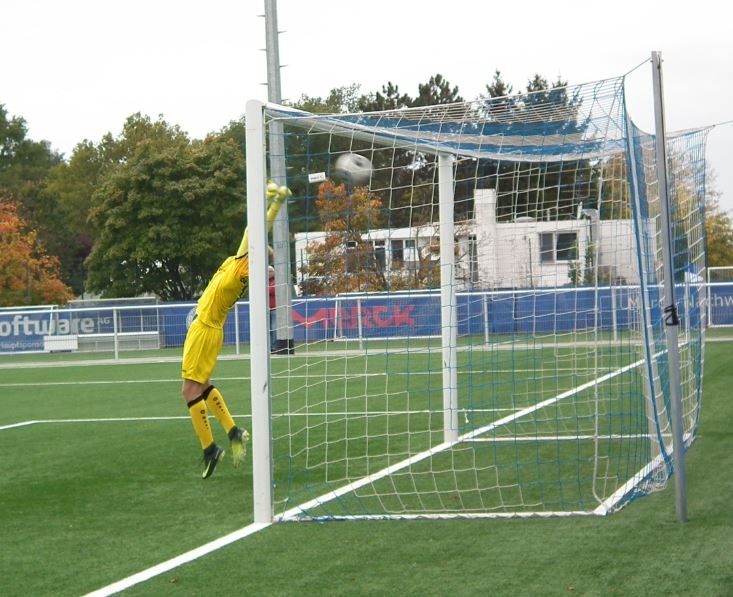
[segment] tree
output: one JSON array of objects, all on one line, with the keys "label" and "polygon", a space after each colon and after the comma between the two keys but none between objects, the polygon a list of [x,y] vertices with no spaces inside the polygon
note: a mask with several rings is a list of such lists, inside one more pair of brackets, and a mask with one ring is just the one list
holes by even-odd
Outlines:
[{"label": "tree", "polygon": [[733,222],[729,214],[721,208],[717,198],[717,193],[709,193],[706,201],[705,212],[705,229],[707,241],[707,267],[728,266],[733,266]]},{"label": "tree", "polygon": [[34,231],[40,243],[52,254],[57,254],[57,248],[68,246],[68,239],[64,227],[64,222],[55,197],[45,192],[44,184],[50,170],[63,162],[62,156],[51,149],[47,141],[37,142],[27,138],[27,126],[25,120],[18,116],[10,117],[2,104],[0,104],[0,193],[15,204],[18,216],[24,221],[27,228]]},{"label": "tree", "polygon": [[464,99],[459,95],[459,91],[457,86],[451,88],[450,83],[440,74],[436,74],[430,78],[427,84],[422,84],[418,86],[418,97],[411,102],[411,107],[426,106],[431,106],[460,102]]},{"label": "tree", "polygon": [[[602,180],[599,217],[603,220],[632,219],[631,200],[631,189],[629,185],[629,176],[627,166],[626,156],[622,154],[616,154],[602,160],[599,166],[600,176]],[[584,207],[596,207],[595,201],[592,206],[584,201]]]},{"label": "tree", "polygon": [[137,112],[126,119],[121,135],[116,138],[110,133],[105,134],[100,142],[96,144],[86,140],[76,145],[69,161],[61,163],[50,170],[44,188],[44,194],[54,198],[58,235],[46,242],[49,250],[61,257],[63,279],[78,293],[84,290],[86,273],[84,264],[96,240],[97,231],[89,225],[88,216],[92,209],[94,193],[107,173],[117,168],[131,157],[140,143],[163,143],[171,137],[187,140],[186,135],[176,126],[170,126],[161,119],[155,122]]},{"label": "tree", "polygon": [[37,304],[64,304],[73,297],[71,290],[59,279],[59,260],[47,254],[35,231],[28,231],[25,223],[19,216],[15,205],[7,198],[0,198],[0,306],[15,306]]},{"label": "tree", "polygon": [[487,84],[486,89],[488,94],[488,98],[499,98],[509,96],[513,91],[513,87],[505,82],[502,77],[501,72],[497,69],[494,74],[494,76],[491,84]]},{"label": "tree", "polygon": [[[574,163],[526,162],[486,159],[479,162],[478,170],[486,185],[497,190],[497,219],[509,222],[518,216],[527,216],[539,219],[563,219],[573,217],[579,201],[590,207],[597,203],[597,172],[589,160],[579,160]],[[582,98],[568,97],[567,82],[559,79],[550,86],[546,78],[537,74],[527,82],[526,94],[508,95],[511,91],[497,70],[492,84],[487,86],[488,97],[484,96],[485,131],[517,136],[540,135],[564,137],[570,135],[581,136],[586,125],[579,121],[578,114]],[[542,112],[541,126],[537,120],[537,113]],[[543,189],[554,189],[550,193]]]},{"label": "tree", "polygon": [[49,239],[48,250],[60,257],[63,278],[78,295],[84,291],[85,272],[84,262],[91,251],[95,238],[94,232],[88,224],[88,215],[92,207],[92,197],[105,169],[114,165],[112,161],[103,157],[103,152],[91,142],[85,141],[76,146],[69,161],[61,163],[50,170],[44,186],[44,194],[55,198],[59,234]]},{"label": "tree", "polygon": [[413,101],[407,94],[400,94],[398,86],[389,82],[383,86],[381,92],[363,95],[357,100],[357,109],[364,112],[373,111],[400,110],[410,106]]},{"label": "tree", "polygon": [[128,124],[121,139],[107,144],[110,152],[126,157],[104,173],[94,193],[90,221],[95,231],[96,241],[87,262],[88,271],[87,288],[106,297],[126,297],[152,293],[164,300],[189,300],[197,296],[222,260],[237,247],[244,227],[244,161],[241,146],[228,134],[214,134],[201,141],[189,141],[185,134],[164,122],[135,117]]},{"label": "tree", "polygon": [[6,194],[17,200],[29,186],[34,186],[44,179],[50,168],[62,161],[62,155],[52,151],[47,141],[37,142],[27,139],[27,124],[23,118],[17,116],[9,117],[4,105],[0,103],[0,187]]},{"label": "tree", "polygon": [[325,237],[322,242],[311,243],[308,248],[308,263],[304,265],[302,273],[308,278],[318,280],[321,292],[328,294],[358,291],[382,291],[388,289],[385,273],[375,255],[373,245],[363,237],[369,230],[380,226],[382,201],[365,187],[356,187],[349,195],[345,185],[327,180],[319,185],[316,203]]},{"label": "tree", "polygon": [[[433,155],[397,147],[392,152],[379,152],[372,157],[376,160],[374,166],[377,171],[389,171],[391,179],[390,183],[393,189],[404,189],[394,193],[390,200],[393,208],[412,206],[418,194],[421,200],[428,196],[430,205],[437,196],[435,171],[437,158]],[[361,111],[377,111],[394,110],[401,111],[405,109],[443,105],[463,101],[457,86],[452,87],[448,81],[440,73],[429,78],[427,83],[418,85],[418,96],[413,98],[407,94],[401,94],[398,87],[391,82],[382,87],[382,93],[363,95],[357,105]],[[408,226],[414,224],[411,220],[413,213],[411,209],[391,209],[388,215],[390,227]],[[457,190],[457,200],[462,200],[461,189]],[[420,205],[425,205],[425,201],[420,201]]]},{"label": "tree", "polygon": [[359,93],[360,87],[357,83],[351,85],[332,89],[326,98],[313,97],[303,94],[300,98],[294,105],[299,109],[313,113],[320,113],[329,114],[355,112],[359,110],[358,102],[360,98]]}]

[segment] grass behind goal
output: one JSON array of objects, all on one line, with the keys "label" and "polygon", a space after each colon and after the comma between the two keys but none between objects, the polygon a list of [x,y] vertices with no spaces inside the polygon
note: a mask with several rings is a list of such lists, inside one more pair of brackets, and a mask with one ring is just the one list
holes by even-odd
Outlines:
[{"label": "grass behind goal", "polygon": [[642,376],[633,355],[615,347],[591,346],[585,352],[577,346],[530,345],[524,350],[501,351],[468,344],[458,353],[459,441],[449,445],[443,443],[444,411],[440,353],[421,350],[414,342],[409,350],[353,352],[332,350],[327,361],[317,352],[289,360],[290,371],[279,375],[274,360],[273,413],[275,512],[284,518],[399,517],[424,516],[427,511],[442,515],[494,512],[499,515],[560,511],[590,513],[647,463],[645,459],[629,458],[629,453],[649,454],[649,440],[644,401],[639,399]]},{"label": "grass behind goal", "polygon": [[[727,424],[733,416],[727,391],[733,381],[728,365],[729,343],[710,343],[706,353],[705,403],[699,438],[689,454],[689,522],[681,526],[674,518],[674,495],[672,489],[638,500],[614,517],[590,519],[378,522],[344,525],[279,525],[127,591],[129,595],[220,594],[316,595],[323,594],[359,594],[429,594],[437,585],[456,595],[473,594],[486,587],[515,594],[601,594],[609,591],[627,594],[722,594],[732,585],[733,556],[728,548],[733,519],[727,506],[732,490],[728,476],[720,473],[732,467],[733,439]],[[2,369],[0,376],[3,410],[0,439],[5,471],[0,489],[3,554],[0,563],[4,595],[81,595],[157,564],[251,523],[252,481],[249,465],[235,471],[227,460],[207,482],[200,480],[200,453],[179,393],[178,362],[173,355],[169,360],[62,366],[41,356],[34,365]],[[247,362],[224,359],[217,369],[217,380],[238,418],[248,425]],[[529,451],[543,454],[536,441]],[[215,426],[218,439],[225,435]]]}]

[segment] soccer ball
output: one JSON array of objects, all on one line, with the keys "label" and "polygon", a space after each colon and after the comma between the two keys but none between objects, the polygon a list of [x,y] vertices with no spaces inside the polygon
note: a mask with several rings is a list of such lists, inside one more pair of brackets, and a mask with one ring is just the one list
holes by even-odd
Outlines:
[{"label": "soccer ball", "polygon": [[372,173],[372,164],[369,159],[359,154],[353,153],[344,153],[338,157],[335,163],[335,173],[341,178],[351,185],[362,185],[368,182]]}]

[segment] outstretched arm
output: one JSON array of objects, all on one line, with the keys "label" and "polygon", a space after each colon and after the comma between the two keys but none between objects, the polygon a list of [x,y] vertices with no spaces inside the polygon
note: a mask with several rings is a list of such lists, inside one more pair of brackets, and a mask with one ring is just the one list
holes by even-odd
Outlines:
[{"label": "outstretched arm", "polygon": [[[272,227],[274,220],[278,213],[282,205],[288,197],[293,193],[285,186],[278,187],[274,182],[270,181],[267,185],[266,199],[267,201],[267,231],[269,232]],[[249,236],[247,227],[244,232],[241,242],[236,254],[237,258],[241,257],[248,252],[248,240]]]}]

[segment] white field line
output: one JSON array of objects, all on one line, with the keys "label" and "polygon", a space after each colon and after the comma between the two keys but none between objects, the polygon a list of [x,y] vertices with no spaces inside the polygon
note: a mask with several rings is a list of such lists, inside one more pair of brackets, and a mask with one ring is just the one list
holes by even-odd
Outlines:
[{"label": "white field line", "polygon": [[103,597],[115,594],[128,588],[202,557],[219,549],[264,529],[271,525],[271,523],[253,523],[247,526],[166,561],[87,594],[86,597]]},{"label": "white field line", "polygon": [[[477,439],[476,437],[492,430],[610,379],[640,365],[643,361],[638,361],[537,404],[520,410],[512,414],[462,436],[451,442],[444,442],[432,448],[394,465],[387,467],[367,477],[321,496],[276,516],[274,521],[298,520],[301,514],[309,509],[353,491],[361,487],[444,451],[461,442]],[[85,597],[100,597],[112,595],[204,556],[239,540],[269,527],[273,523],[253,523],[247,526],[159,564],[127,577],[87,594]],[[0,431],[13,428],[42,423],[60,423],[184,419],[189,417],[167,417],[96,419],[40,420],[17,423],[0,427]],[[605,502],[595,513],[606,513],[611,506]],[[575,515],[588,514],[587,512],[576,512]]]},{"label": "white field line", "polygon": [[305,503],[290,509],[276,516],[275,520],[282,521],[299,519],[301,514],[324,503],[331,501],[419,462],[447,450],[460,443],[470,440],[475,440],[477,436],[482,435],[504,425],[512,422],[536,411],[559,402],[584,390],[591,388],[643,364],[644,360],[640,360],[562,393],[552,398],[540,402],[535,405],[520,410],[515,413],[472,431],[452,441],[444,442],[404,460],[389,466],[366,477],[315,498]]},{"label": "white field line", "polygon": [[[268,527],[272,523],[254,523],[166,561],[89,593],[88,596],[100,597],[112,595],[199,558]],[[104,422],[133,421],[166,420],[187,419],[191,417],[187,416],[163,417],[146,417],[79,419],[42,420],[32,420],[0,426],[1,431],[38,424]]]}]

